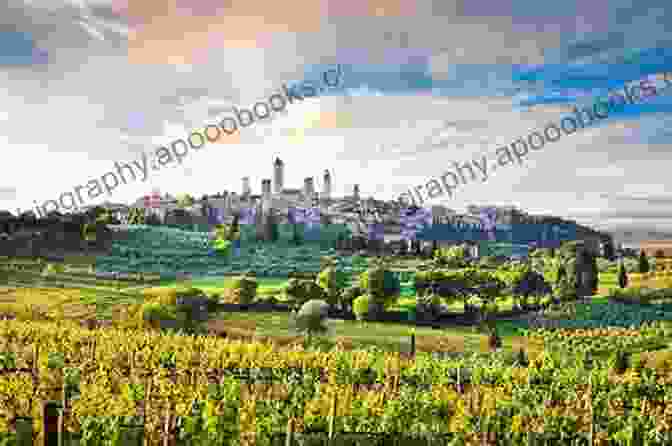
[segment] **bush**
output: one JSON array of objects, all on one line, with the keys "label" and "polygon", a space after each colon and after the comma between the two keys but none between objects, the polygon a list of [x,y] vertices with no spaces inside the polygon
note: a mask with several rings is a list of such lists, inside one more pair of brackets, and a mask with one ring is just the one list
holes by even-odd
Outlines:
[{"label": "bush", "polygon": [[614,353],[610,359],[611,368],[616,374],[620,375],[624,373],[627,369],[629,365],[629,355],[625,352],[619,349]]},{"label": "bush", "polygon": [[288,282],[283,291],[289,303],[296,309],[300,308],[305,303],[312,299],[322,300],[326,300],[327,294],[317,283],[311,280],[306,280],[291,278]]},{"label": "bush", "polygon": [[608,298],[613,301],[628,304],[640,304],[644,305],[649,304],[656,295],[656,291],[645,287],[632,287],[634,288],[622,289],[611,289]]},{"label": "bush", "polygon": [[147,321],[150,325],[155,326],[161,323],[159,321],[168,320],[178,320],[176,308],[174,306],[164,305],[154,302],[147,302],[142,305],[141,310],[142,311],[137,314],[142,316],[143,321]]},{"label": "bush", "polygon": [[142,293],[145,298],[146,302],[154,302],[159,303],[163,305],[176,305],[177,299],[177,290],[175,289],[160,290],[158,291],[149,289],[151,290],[143,290]]},{"label": "bush", "polygon": [[59,263],[48,263],[44,269],[43,268],[43,273],[44,275],[51,274],[60,274],[64,273],[65,269],[64,265]]},{"label": "bush", "polygon": [[290,278],[287,283],[283,289],[283,293],[287,301],[294,304],[301,305],[308,300],[304,296],[304,288],[301,284],[301,280],[294,278]]},{"label": "bush", "polygon": [[341,301],[341,305],[345,307],[352,307],[354,300],[364,292],[360,287],[355,286],[351,286],[342,290],[340,297]]},{"label": "bush", "polygon": [[467,266],[466,255],[466,249],[462,246],[453,246],[448,248],[439,248],[434,253],[434,259],[439,265],[451,268],[461,268]]},{"label": "bush", "polygon": [[365,294],[358,297],[354,299],[353,304],[353,311],[358,321],[359,320],[366,320],[369,312],[370,296]]},{"label": "bush", "polygon": [[441,300],[439,296],[435,294],[427,294],[420,296],[419,294],[416,298],[416,316],[421,320],[428,320],[433,321],[439,318],[441,309]]},{"label": "bush", "polygon": [[254,300],[256,298],[258,285],[256,278],[249,277],[247,274],[234,281],[231,290],[231,295],[234,302],[240,304],[251,304]]},{"label": "bush", "polygon": [[329,305],[323,300],[318,300],[312,299],[303,304],[297,314],[295,323],[298,331],[307,333],[310,335],[317,333],[323,333],[327,331],[327,327],[324,323],[328,315],[328,311]]}]

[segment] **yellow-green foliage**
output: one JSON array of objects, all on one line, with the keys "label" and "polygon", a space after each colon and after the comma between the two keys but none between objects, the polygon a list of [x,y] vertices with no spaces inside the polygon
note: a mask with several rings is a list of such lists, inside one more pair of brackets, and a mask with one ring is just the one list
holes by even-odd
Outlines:
[{"label": "yellow-green foliage", "polygon": [[335,267],[329,266],[319,273],[316,282],[324,291],[326,295],[329,304],[335,304],[339,294],[337,279],[337,273]]},{"label": "yellow-green foliage", "polygon": [[365,271],[359,274],[359,288],[366,290],[368,289],[368,271]]},{"label": "yellow-green foliage", "polygon": [[178,294],[176,289],[172,288],[168,288],[166,289],[150,289],[142,291],[143,297],[145,298],[145,302],[156,302],[165,305],[176,305],[177,297]]},{"label": "yellow-green foliage", "polygon": [[15,303],[0,303],[0,315],[11,315],[15,316],[17,320],[25,321],[34,320],[48,320],[52,319],[49,315],[45,306],[40,305],[40,306],[31,304]]},{"label": "yellow-green foliage", "polygon": [[57,263],[48,263],[44,269],[43,272],[47,274],[62,274],[65,270],[65,268],[63,264]]},{"label": "yellow-green foliage", "polygon": [[357,318],[357,319],[361,320],[365,317],[369,310],[370,297],[365,294],[358,297],[354,299],[353,304],[353,311]]},{"label": "yellow-green foliage", "polygon": [[444,271],[436,269],[438,270],[424,271],[417,271],[415,274],[415,280],[418,281],[428,282],[433,281],[439,281],[447,279],[450,275],[449,272]]}]

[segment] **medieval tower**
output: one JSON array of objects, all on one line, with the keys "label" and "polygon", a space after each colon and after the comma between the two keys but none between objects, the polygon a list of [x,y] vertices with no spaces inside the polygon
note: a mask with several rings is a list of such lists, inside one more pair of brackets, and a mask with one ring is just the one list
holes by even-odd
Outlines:
[{"label": "medieval tower", "polygon": [[277,157],[274,164],[274,193],[278,194],[282,193],[284,185],[284,163]]},{"label": "medieval tower", "polygon": [[242,196],[246,198],[250,196],[251,195],[250,178],[247,176],[242,178]]},{"label": "medieval tower", "polygon": [[322,197],[326,199],[332,198],[331,197],[331,181],[330,172],[327,170],[325,170],[323,178],[323,184]]}]

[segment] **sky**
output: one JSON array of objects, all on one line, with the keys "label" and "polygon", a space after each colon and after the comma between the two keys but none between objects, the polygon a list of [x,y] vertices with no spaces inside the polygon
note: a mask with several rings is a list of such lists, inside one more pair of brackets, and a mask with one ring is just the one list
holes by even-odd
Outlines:
[{"label": "sky", "polygon": [[[0,6],[0,188],[0,209],[27,210],[80,188],[85,206],[105,201],[129,203],[157,188],[161,193],[203,195],[227,190],[240,192],[242,176],[249,176],[253,192],[260,192],[262,178],[271,178],[275,156],[285,161],[285,187],[301,188],[304,177],[313,176],[319,186],[325,168],[332,172],[333,194],[349,196],[357,183],[363,196],[389,200],[448,172],[457,163],[479,160],[485,154],[494,161],[497,149],[572,114],[572,107],[588,106],[626,85],[646,84],[662,91],[672,77],[672,8],[667,0],[611,0],[548,2],[530,1],[290,0],[283,2],[184,0],[4,0]],[[452,192],[423,198],[423,205],[441,204],[462,212],[469,205],[513,205],[532,213],[545,213],[575,219],[598,229],[642,228],[646,231],[672,231],[671,121],[672,93],[671,89],[622,107],[604,119],[532,151],[523,159],[455,188]],[[115,170],[114,162],[140,162],[143,154],[156,165],[157,149],[231,116],[230,107],[247,108],[305,80],[319,83],[327,71],[339,73],[337,86],[286,105],[285,109],[185,155],[135,181],[91,194],[87,183]]]}]

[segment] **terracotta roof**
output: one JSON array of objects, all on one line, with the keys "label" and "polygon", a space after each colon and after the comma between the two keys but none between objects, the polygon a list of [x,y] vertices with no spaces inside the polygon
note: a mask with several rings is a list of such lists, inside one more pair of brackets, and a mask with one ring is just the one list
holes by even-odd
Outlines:
[{"label": "terracotta roof", "polygon": [[672,245],[672,240],[644,240],[639,242],[640,246],[645,245],[651,245],[655,246],[660,245]]}]

